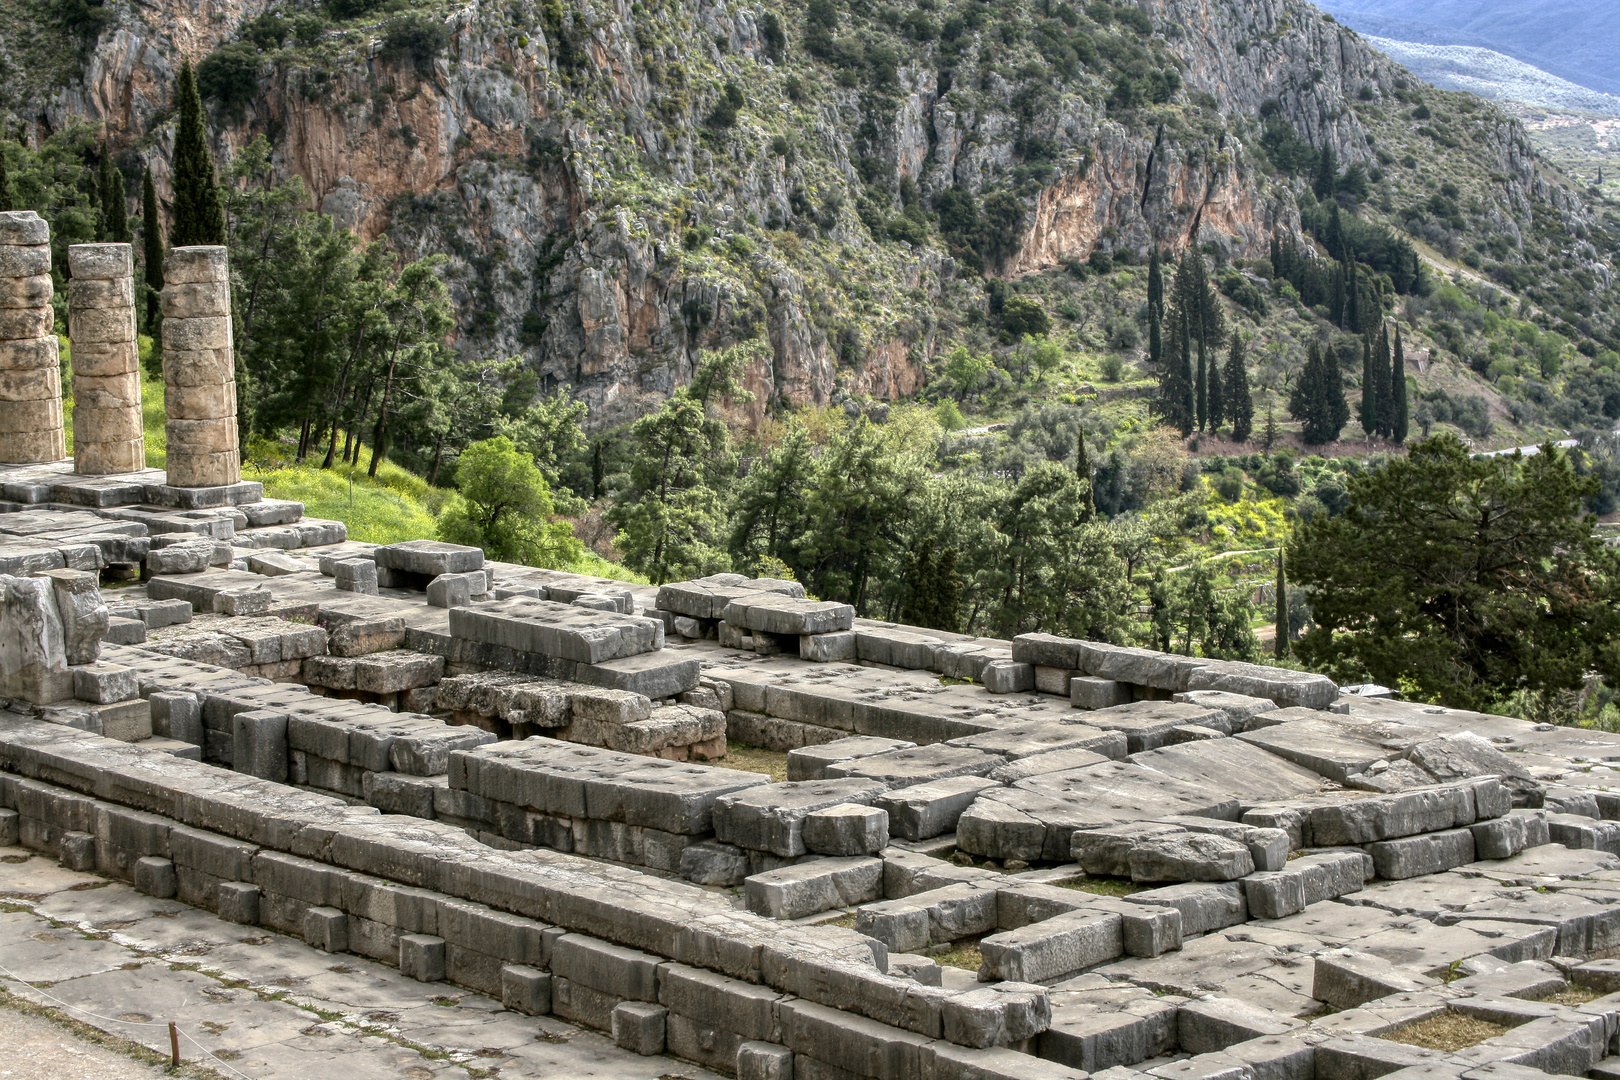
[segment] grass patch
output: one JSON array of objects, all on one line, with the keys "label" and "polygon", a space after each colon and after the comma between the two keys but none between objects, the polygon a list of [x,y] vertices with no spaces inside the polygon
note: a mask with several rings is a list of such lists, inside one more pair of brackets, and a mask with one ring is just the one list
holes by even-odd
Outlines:
[{"label": "grass patch", "polygon": [[[384,544],[437,536],[437,519],[424,498],[408,490],[411,486],[384,473],[411,475],[396,466],[383,465],[376,480],[367,476],[364,467],[344,467],[327,470],[293,465],[264,469],[249,465],[243,469],[244,478],[263,482],[266,496],[304,502],[306,516],[344,521],[351,540]],[[425,496],[428,485],[419,481]]]},{"label": "grass patch", "polygon": [[1106,896],[1125,896],[1145,890],[1153,886],[1145,884],[1135,883],[1123,878],[1092,876],[1086,876],[1074,881],[1061,883],[1061,887]]},{"label": "grass patch", "polygon": [[1538,1000],[1548,1003],[1564,1005],[1578,1005],[1591,1002],[1605,995],[1600,992],[1588,987],[1570,985],[1563,990]]},{"label": "grass patch", "polygon": [[983,960],[978,942],[973,942],[952,947],[946,951],[932,954],[932,958],[941,966],[950,966],[975,972],[979,970]]},{"label": "grass patch", "polygon": [[785,782],[787,778],[787,754],[758,747],[740,741],[728,740],[726,756],[722,767],[738,770],[766,774],[775,782]]},{"label": "grass patch", "polygon": [[1428,1019],[1405,1025],[1379,1036],[1386,1040],[1447,1052],[1454,1052],[1506,1033],[1510,1027],[1448,1011]]},{"label": "grass patch", "polygon": [[851,912],[837,919],[818,924],[822,926],[831,926],[854,930],[858,917],[856,912]]}]

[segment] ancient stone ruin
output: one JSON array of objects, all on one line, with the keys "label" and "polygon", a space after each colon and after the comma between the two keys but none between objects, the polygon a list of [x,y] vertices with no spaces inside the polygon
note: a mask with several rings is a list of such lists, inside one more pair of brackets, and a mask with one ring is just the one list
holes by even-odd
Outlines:
[{"label": "ancient stone ruin", "polygon": [[[651,588],[490,561],[477,549],[435,542],[368,545],[239,479],[222,250],[179,249],[164,294],[170,470],[144,469],[128,411],[127,250],[69,250],[75,362],[75,461],[62,460],[59,401],[38,395],[0,404],[0,502],[0,840],[332,951],[378,958],[425,982],[445,981],[610,1034],[627,1051],[673,1056],[749,1080],[1155,1077],[1159,1080],[1531,1080],[1546,1073],[1611,1077],[1620,1025],[1619,736],[1343,693],[1323,676],[1034,634],[1003,642],[872,622],[789,581],[723,575]],[[6,303],[5,388],[43,394],[56,374],[48,308],[40,258],[10,255],[45,244],[27,215],[0,215]],[[1462,1048],[1425,1049],[1423,1031],[1457,1021],[1474,1022],[1478,1038]],[[743,744],[783,776],[735,768]]]}]

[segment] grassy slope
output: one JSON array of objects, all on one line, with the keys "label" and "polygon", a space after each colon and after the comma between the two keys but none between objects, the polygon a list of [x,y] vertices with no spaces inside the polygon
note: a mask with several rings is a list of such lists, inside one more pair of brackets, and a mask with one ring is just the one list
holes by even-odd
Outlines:
[{"label": "grassy slope", "polygon": [[[263,442],[251,446],[243,471],[244,479],[262,481],[266,496],[303,502],[307,516],[345,522],[350,539],[378,544],[436,537],[438,516],[448,491],[429,486],[425,480],[388,461],[379,466],[377,478],[368,477],[364,466],[342,466],[326,471],[310,465],[278,460],[287,447]],[[143,425],[148,466],[162,468],[166,459],[164,388],[162,378],[152,378],[142,366]],[[562,568],[576,573],[640,583],[646,579],[588,552],[580,561]],[[72,450],[72,408],[69,343],[65,337],[59,339],[64,360],[65,415],[69,454]],[[143,360],[150,354],[151,340],[144,337],[140,340]]]}]

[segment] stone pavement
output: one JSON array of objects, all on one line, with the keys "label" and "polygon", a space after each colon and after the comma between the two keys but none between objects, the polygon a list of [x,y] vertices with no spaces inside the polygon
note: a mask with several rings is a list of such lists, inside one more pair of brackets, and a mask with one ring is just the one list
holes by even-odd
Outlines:
[{"label": "stone pavement", "polygon": [[[182,1057],[230,1077],[234,1071],[253,1080],[331,1076],[341,1071],[344,1080],[418,1080],[513,1077],[597,1077],[606,1080],[698,1080],[715,1074],[665,1056],[644,1057],[619,1049],[608,1038],[549,1017],[532,1018],[504,1010],[498,1002],[446,983],[423,984],[388,967],[354,955],[331,955],[269,930],[232,924],[196,907],[142,895],[123,883],[65,869],[53,860],[17,847],[0,847],[0,965],[38,990],[4,979],[5,989],[43,1005],[69,1004],[76,1019],[167,1053],[169,1020],[219,1060],[209,1061],[182,1039]],[[30,1071],[31,1078],[90,1074]]]}]

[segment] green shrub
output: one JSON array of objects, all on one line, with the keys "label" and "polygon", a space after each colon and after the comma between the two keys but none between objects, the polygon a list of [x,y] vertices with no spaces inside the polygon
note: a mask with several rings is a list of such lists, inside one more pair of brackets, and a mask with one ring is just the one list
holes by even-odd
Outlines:
[{"label": "green shrub", "polygon": [[449,45],[449,33],[443,22],[414,12],[390,23],[384,35],[380,56],[386,61],[410,60],[419,73],[429,73],[436,58]]},{"label": "green shrub", "polygon": [[238,117],[245,105],[257,96],[259,85],[258,73],[261,60],[259,50],[249,41],[237,41],[220,46],[199,64],[196,75],[198,90],[204,98],[215,101],[225,112]]}]

